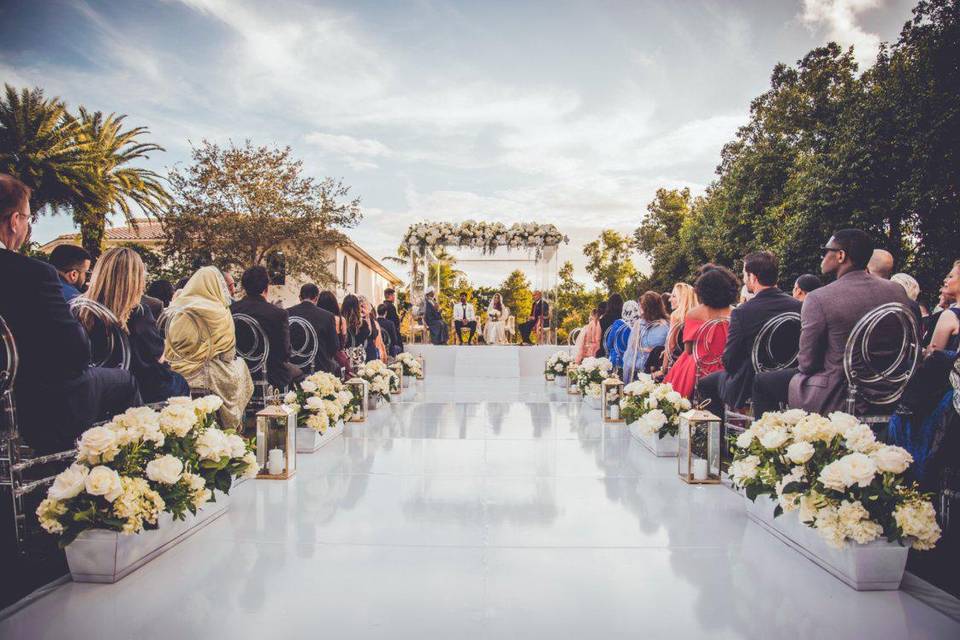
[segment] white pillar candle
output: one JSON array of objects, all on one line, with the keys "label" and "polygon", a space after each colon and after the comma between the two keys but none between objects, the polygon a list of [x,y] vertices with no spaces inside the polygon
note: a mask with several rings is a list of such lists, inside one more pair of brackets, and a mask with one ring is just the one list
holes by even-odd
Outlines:
[{"label": "white pillar candle", "polygon": [[708,476],[708,465],[706,459],[693,459],[693,475],[695,480],[706,480]]},{"label": "white pillar candle", "polygon": [[270,450],[267,467],[268,467],[268,472],[272,475],[280,475],[283,471],[285,466],[284,463],[284,455],[282,450],[278,448]]}]

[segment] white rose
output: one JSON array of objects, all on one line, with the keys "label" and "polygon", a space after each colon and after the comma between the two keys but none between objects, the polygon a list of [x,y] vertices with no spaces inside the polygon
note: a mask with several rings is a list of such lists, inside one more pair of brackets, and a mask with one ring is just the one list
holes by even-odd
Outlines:
[{"label": "white rose", "polygon": [[239,458],[244,456],[247,451],[246,444],[242,437],[236,434],[228,434],[226,440],[229,450],[229,454],[231,458]]},{"label": "white rose", "polygon": [[739,486],[742,486],[746,480],[752,479],[757,476],[760,459],[756,455],[751,455],[739,460],[735,460],[730,467],[730,474],[733,482]]},{"label": "white rose", "polygon": [[178,437],[183,437],[187,435],[197,423],[197,418],[193,405],[175,404],[164,407],[160,413],[160,428],[165,433],[174,435]]},{"label": "white rose", "polygon": [[170,455],[165,455],[155,458],[146,465],[146,475],[152,481],[171,485],[177,483],[180,479],[183,472],[183,462],[177,457]]},{"label": "white rose", "polygon": [[664,426],[667,422],[667,417],[663,411],[658,409],[656,409],[646,413],[643,418],[653,427],[658,430]]},{"label": "white rose", "polygon": [[120,496],[123,490],[120,476],[116,471],[105,466],[100,465],[93,468],[85,478],[85,488],[87,493],[97,496],[103,496],[107,501],[112,503],[116,498]]},{"label": "white rose", "polygon": [[90,471],[86,466],[78,464],[73,465],[57,475],[52,485],[48,491],[48,496],[56,500],[61,501],[75,497],[85,489],[85,480]]},{"label": "white rose", "polygon": [[292,392],[287,392],[284,396],[284,403],[290,405],[295,404],[297,400],[297,393],[290,391]]},{"label": "white rose", "polygon": [[244,456],[243,460],[247,465],[241,477],[246,478],[255,478],[259,472],[260,468],[256,456],[253,452],[249,452]]},{"label": "white rose", "polygon": [[203,459],[218,461],[224,456],[229,455],[230,449],[226,435],[223,431],[215,428],[209,428],[204,431],[198,439],[196,447],[199,455]]},{"label": "white rose", "polygon": [[754,438],[753,433],[748,429],[739,434],[736,439],[736,446],[742,449],[748,448],[751,444]]},{"label": "white rose", "polygon": [[837,491],[845,491],[849,484],[841,462],[837,460],[825,466],[821,471],[818,478],[821,483],[828,488]]},{"label": "white rose", "polygon": [[306,407],[312,411],[324,411],[324,403],[323,399],[315,396],[310,396],[306,402]]},{"label": "white rose", "polygon": [[112,460],[120,450],[117,441],[117,434],[108,427],[99,426],[90,428],[82,434],[78,447],[78,457],[91,463],[95,463]]},{"label": "white rose", "polygon": [[666,394],[665,398],[669,403],[676,406],[682,402],[683,396],[675,391],[670,391]]},{"label": "white rose", "polygon": [[828,414],[828,419],[834,423],[838,432],[843,433],[860,423],[859,419],[852,415],[839,411]]},{"label": "white rose", "polygon": [[316,383],[308,379],[303,381],[301,385],[302,390],[306,393],[312,393],[317,390],[318,387]]},{"label": "white rose", "polygon": [[843,431],[846,447],[852,450],[863,453],[869,452],[874,446],[876,442],[875,436],[872,430],[867,424],[856,423],[848,427]]},{"label": "white rose", "polygon": [[811,459],[815,452],[813,445],[805,440],[793,443],[786,448],[786,457],[792,462],[796,464],[804,464]]},{"label": "white rose", "polygon": [[790,436],[786,430],[780,429],[771,429],[762,434],[759,438],[760,443],[764,448],[773,450],[778,449],[782,446],[789,440]]},{"label": "white rose", "polygon": [[913,461],[911,454],[900,446],[883,446],[869,454],[878,469],[882,472],[886,472],[898,474],[905,472]]},{"label": "white rose", "polygon": [[793,425],[806,416],[808,413],[800,409],[791,409],[780,413],[780,419],[787,425]]},{"label": "white rose", "polygon": [[193,406],[194,401],[191,397],[187,396],[175,396],[167,399],[167,405],[186,405]]},{"label": "white rose", "polygon": [[223,401],[218,395],[210,394],[194,400],[193,407],[198,410],[202,414],[206,415],[217,411],[222,407]]},{"label": "white rose", "polygon": [[852,453],[845,456],[839,460],[847,480],[847,485],[850,486],[856,484],[862,488],[870,485],[877,472],[877,465],[871,458],[866,455],[859,453]]}]

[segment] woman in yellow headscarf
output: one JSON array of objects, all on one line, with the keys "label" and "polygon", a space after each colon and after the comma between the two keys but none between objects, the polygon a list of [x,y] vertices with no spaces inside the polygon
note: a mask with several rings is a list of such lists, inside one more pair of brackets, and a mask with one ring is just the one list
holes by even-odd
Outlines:
[{"label": "woman in yellow headscarf", "polygon": [[200,269],[192,276],[164,314],[166,318],[165,356],[174,370],[184,376],[193,390],[204,390],[223,398],[223,405],[220,411],[220,420],[224,428],[235,428],[239,426],[245,409],[253,393],[253,383],[247,365],[236,353],[236,340],[233,319],[229,308],[230,298],[226,283],[220,271],[216,267],[208,266]]}]

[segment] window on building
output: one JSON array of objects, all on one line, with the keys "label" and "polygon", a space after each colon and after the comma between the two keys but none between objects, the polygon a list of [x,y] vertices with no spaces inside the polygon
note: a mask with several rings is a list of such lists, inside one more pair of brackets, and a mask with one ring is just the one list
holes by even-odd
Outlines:
[{"label": "window on building", "polygon": [[344,256],[342,264],[342,279],[341,285],[344,291],[347,291],[348,287],[348,283],[347,279],[348,277],[348,261],[346,256]]},{"label": "window on building", "polygon": [[359,263],[355,263],[354,274],[354,281],[353,285],[354,293],[358,293],[359,285]]}]

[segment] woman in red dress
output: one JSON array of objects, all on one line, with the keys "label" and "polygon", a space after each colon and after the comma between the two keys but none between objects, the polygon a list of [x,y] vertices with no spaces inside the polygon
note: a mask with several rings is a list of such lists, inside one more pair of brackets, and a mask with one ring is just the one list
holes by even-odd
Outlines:
[{"label": "woman in red dress", "polygon": [[[688,398],[692,398],[697,378],[697,364],[692,354],[695,341],[702,363],[699,373],[701,377],[722,369],[721,357],[726,343],[729,316],[739,291],[739,284],[735,275],[724,267],[709,265],[702,269],[694,287],[700,302],[686,316],[683,333],[684,351],[670,369],[664,381],[670,383],[675,391]],[[726,320],[727,322],[707,324],[714,320]],[[706,324],[706,329],[701,333]]]}]

